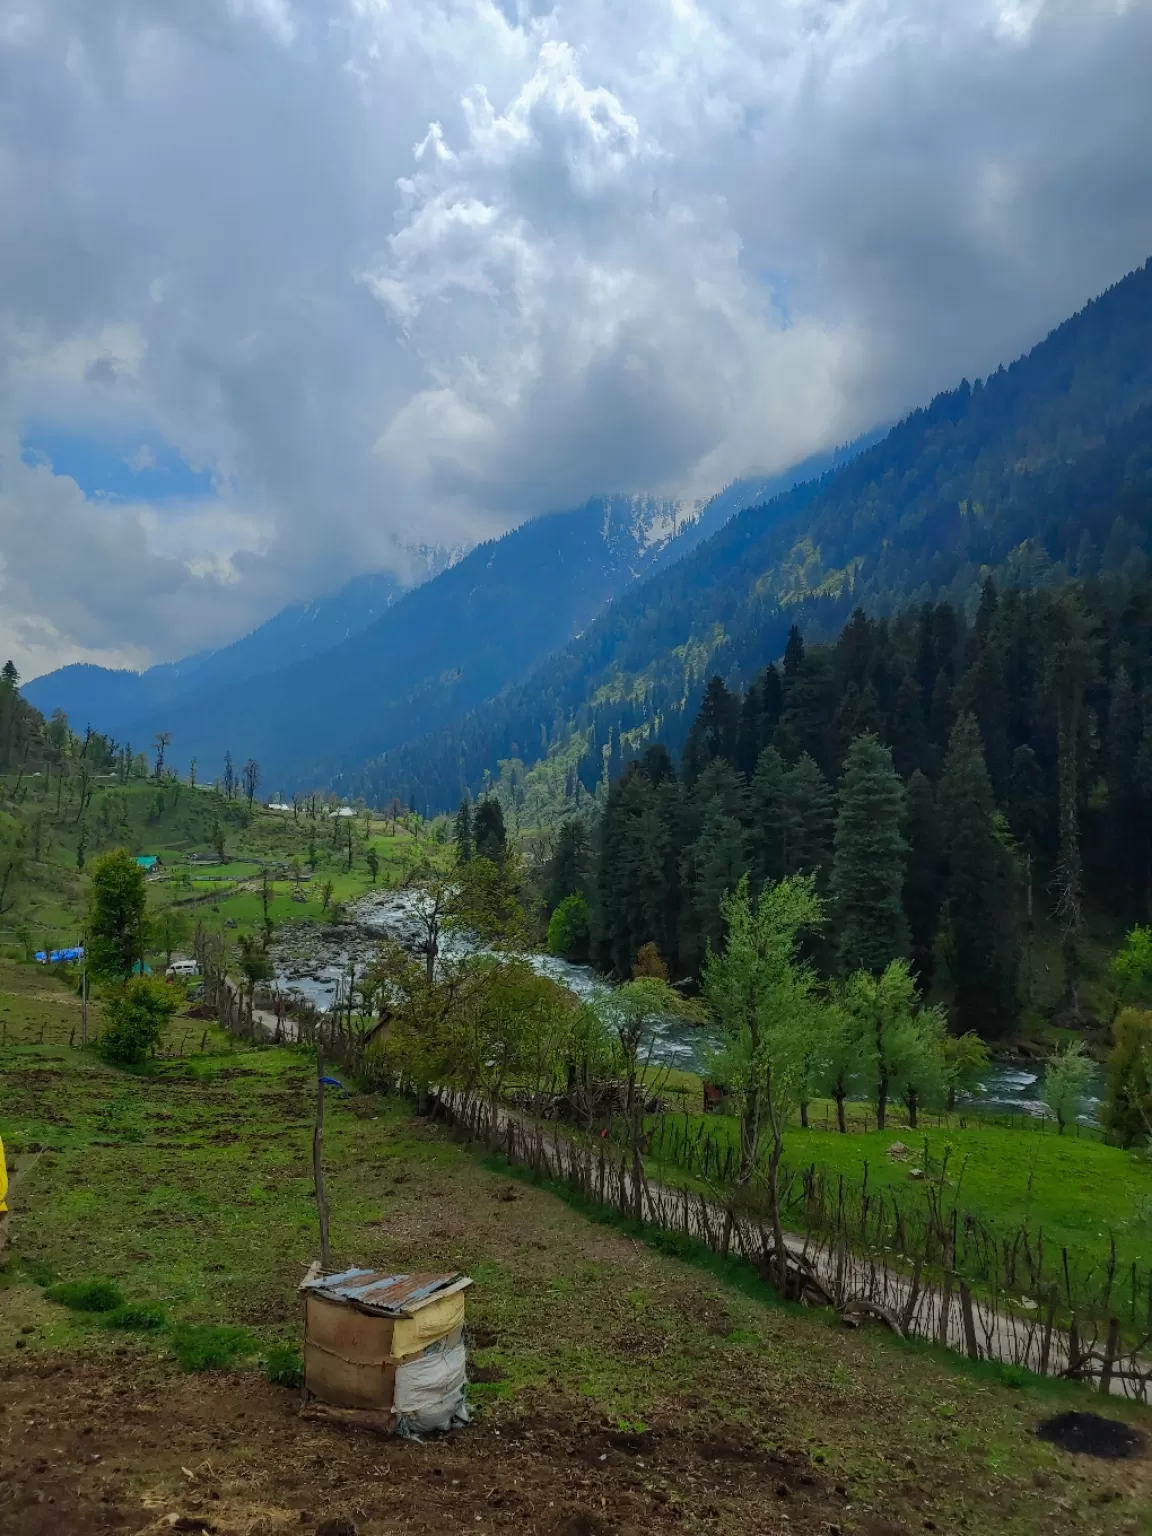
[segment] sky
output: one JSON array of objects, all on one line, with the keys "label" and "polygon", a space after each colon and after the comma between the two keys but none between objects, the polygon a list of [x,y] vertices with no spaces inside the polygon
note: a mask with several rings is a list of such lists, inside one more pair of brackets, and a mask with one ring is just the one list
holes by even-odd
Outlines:
[{"label": "sky", "polygon": [[468,543],[607,491],[704,498],[741,474],[777,471],[1009,360],[1152,252],[1152,0],[380,0],[8,0],[0,10],[0,647],[27,677],[74,660],[140,667],[234,639],[281,607],[372,569],[404,570],[409,545]]}]

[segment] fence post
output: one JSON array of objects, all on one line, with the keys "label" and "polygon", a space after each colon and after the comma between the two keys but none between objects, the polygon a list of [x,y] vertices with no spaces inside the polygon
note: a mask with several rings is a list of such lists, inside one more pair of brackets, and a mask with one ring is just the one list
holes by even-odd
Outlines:
[{"label": "fence post", "polygon": [[1053,1284],[1049,1289],[1049,1297],[1042,1338],[1041,1352],[1039,1366],[1039,1374],[1043,1376],[1048,1374],[1049,1370],[1056,1302],[1056,1288]]},{"label": "fence post", "polygon": [[953,1277],[951,1269],[945,1269],[943,1279],[937,1341],[942,1348],[948,1348],[948,1337],[951,1309]]},{"label": "fence post", "polygon": [[961,1280],[959,1288],[960,1303],[966,1351],[969,1359],[978,1360],[980,1356],[976,1335],[971,1290],[965,1282]]},{"label": "fence post", "polygon": [[1099,1391],[1104,1395],[1110,1394],[1113,1370],[1118,1350],[1120,1325],[1116,1317],[1110,1319],[1101,1369]]}]

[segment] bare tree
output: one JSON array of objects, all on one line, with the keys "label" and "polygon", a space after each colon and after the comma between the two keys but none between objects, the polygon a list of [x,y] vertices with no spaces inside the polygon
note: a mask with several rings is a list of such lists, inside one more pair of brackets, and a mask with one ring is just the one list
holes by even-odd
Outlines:
[{"label": "bare tree", "polygon": [[166,750],[171,741],[171,733],[163,731],[157,733],[154,740],[154,747],[156,755],[155,764],[155,777],[158,782],[162,779]]},{"label": "bare tree", "polygon": [[236,784],[236,780],[231,751],[226,751],[223,780],[223,791],[226,798],[230,800],[234,798]]},{"label": "bare tree", "polygon": [[254,759],[248,759],[241,770],[245,796],[250,810],[252,809],[255,796],[260,781],[261,773],[260,765]]}]

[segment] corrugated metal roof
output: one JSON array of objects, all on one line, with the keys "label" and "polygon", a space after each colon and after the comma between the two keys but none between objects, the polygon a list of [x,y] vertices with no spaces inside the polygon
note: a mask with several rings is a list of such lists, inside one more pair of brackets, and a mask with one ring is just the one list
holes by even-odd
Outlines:
[{"label": "corrugated metal roof", "polygon": [[458,1272],[447,1273],[391,1274],[385,1271],[351,1269],[340,1274],[319,1277],[304,1283],[301,1288],[333,1301],[388,1315],[405,1316],[437,1298],[438,1294],[467,1287],[472,1282]]}]

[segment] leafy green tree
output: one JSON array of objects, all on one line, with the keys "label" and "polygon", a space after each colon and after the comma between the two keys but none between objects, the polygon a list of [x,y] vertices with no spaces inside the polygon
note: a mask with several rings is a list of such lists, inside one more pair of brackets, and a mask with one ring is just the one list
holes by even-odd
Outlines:
[{"label": "leafy green tree", "polygon": [[824,914],[812,876],[795,876],[767,887],[753,901],[746,876],[722,904],[726,933],[723,949],[708,956],[701,980],[705,1002],[723,1037],[716,1070],[740,1100],[740,1152],[737,1177],[739,1186],[747,1185],[760,1163],[763,1138],[768,1138],[767,1184],[774,1242],[773,1257],[775,1280],[782,1292],[786,1285],[786,1257],[780,1204],[779,1173],[787,1124],[807,1088],[812,1040],[824,1015],[814,972],[800,957],[801,935],[820,926]]},{"label": "leafy green tree", "polygon": [[162,909],[153,920],[151,938],[153,942],[164,951],[166,967],[171,965],[173,951],[189,942],[192,932],[190,918],[177,908],[169,906]]},{"label": "leafy green tree", "polygon": [[1057,1121],[1059,1133],[1080,1113],[1094,1070],[1093,1064],[1082,1041],[1074,1040],[1052,1054],[1047,1064],[1041,1089],[1041,1098]]},{"label": "leafy green tree", "polygon": [[893,959],[879,975],[862,968],[847,978],[842,990],[842,1007],[855,1021],[861,1049],[861,1075],[874,1102],[879,1130],[885,1129],[889,1099],[915,1072],[915,1061],[922,1044],[916,1020],[918,999],[916,987],[906,962]]},{"label": "leafy green tree", "polygon": [[380,864],[380,859],[378,851],[374,845],[369,845],[366,851],[365,857],[370,873],[371,882],[374,886],[377,881]]},{"label": "leafy green tree", "polygon": [[953,1109],[958,1091],[976,1092],[989,1066],[990,1057],[987,1045],[974,1031],[968,1031],[960,1035],[946,1035],[944,1042],[947,1094],[947,1109]]},{"label": "leafy green tree", "polygon": [[135,1064],[145,1059],[159,1042],[168,1021],[180,1005],[181,995],[177,989],[154,977],[141,975],[129,978],[111,992],[104,1004],[105,1024],[99,1040],[99,1049],[107,1059],[121,1065]]},{"label": "leafy green tree", "polygon": [[894,1080],[894,1085],[905,1105],[910,1128],[917,1129],[919,1108],[940,1106],[946,1101],[948,1087],[947,1034],[943,1011],[936,1007],[928,1007],[913,1014],[911,1031],[903,1057]]},{"label": "leafy green tree", "polygon": [[814,1093],[833,1099],[836,1106],[838,1132],[847,1134],[846,1100],[858,1091],[867,1091],[871,1087],[867,1075],[868,1048],[864,1024],[857,1010],[843,1006],[837,997],[826,1011],[818,1050],[811,1070],[811,1085]]},{"label": "leafy green tree", "polygon": [[1152,1012],[1127,1007],[1119,1012],[1112,1025],[1114,1043],[1107,1062],[1107,1090],[1103,1117],[1105,1126],[1125,1147],[1142,1144],[1152,1135]]},{"label": "leafy green tree", "polygon": [[109,982],[123,981],[130,977],[137,964],[142,965],[149,938],[150,926],[146,908],[146,885],[144,872],[124,849],[116,849],[97,858],[92,867],[92,888],[87,930],[87,968],[93,978]]},{"label": "leafy green tree", "polygon": [[238,966],[245,980],[247,991],[247,1007],[249,1030],[254,1027],[254,996],[257,985],[273,976],[273,967],[265,946],[255,937],[244,935],[239,938]]},{"label": "leafy green tree", "polygon": [[1111,962],[1111,971],[1118,988],[1120,999],[1126,1001],[1139,994],[1152,980],[1152,926],[1137,925],[1128,932],[1124,942]]},{"label": "leafy green tree", "polygon": [[547,935],[547,946],[550,953],[578,963],[584,963],[588,957],[590,936],[589,927],[589,911],[586,899],[581,893],[575,892],[568,896],[556,907],[549,921]]},{"label": "leafy green tree", "polygon": [[907,953],[908,931],[902,901],[906,846],[901,830],[904,790],[892,766],[890,753],[872,734],[857,738],[848,751],[839,793],[831,890],[838,928],[836,953],[845,972],[862,967],[879,974],[893,958]]},{"label": "leafy green tree", "polygon": [[644,1197],[647,1184],[643,1161],[645,1142],[645,1110],[650,1098],[656,1094],[668,1071],[654,1061],[655,1027],[664,1020],[686,1015],[689,1011],[683,999],[668,983],[654,976],[640,976],[597,993],[589,1000],[612,1044],[613,1071],[624,1083],[624,1113],[631,1154],[631,1186],[634,1217],[641,1220],[644,1214]]}]

